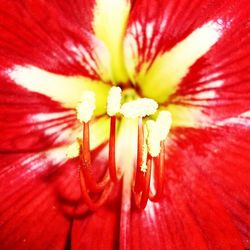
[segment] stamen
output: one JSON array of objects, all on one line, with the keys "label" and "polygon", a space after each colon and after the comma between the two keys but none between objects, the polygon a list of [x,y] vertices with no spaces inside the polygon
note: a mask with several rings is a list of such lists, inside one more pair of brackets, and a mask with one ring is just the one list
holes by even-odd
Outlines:
[{"label": "stamen", "polygon": [[[152,201],[157,201],[163,196],[164,176],[165,167],[164,164],[164,142],[170,129],[172,119],[171,114],[167,111],[161,111],[158,116],[156,122],[152,120],[147,121],[145,127],[142,120],[145,116],[149,116],[153,114],[157,111],[158,105],[154,100],[147,98],[142,98],[132,101],[127,102],[121,106],[121,89],[118,87],[112,87],[109,92],[107,103],[107,113],[110,117],[109,157],[108,164],[104,174],[98,179],[95,178],[91,161],[89,123],[93,115],[95,108],[95,93],[90,91],[84,92],[81,98],[81,101],[76,108],[78,120],[83,124],[83,137],[82,141],[79,140],[71,145],[68,150],[67,155],[70,158],[80,156],[80,182],[83,200],[90,209],[95,210],[106,202],[112,189],[113,185],[117,180],[116,155],[115,147],[116,137],[116,115],[119,113],[127,118],[138,118],[137,158],[137,162],[134,186],[134,195],[136,202],[136,206],[140,209],[144,209],[149,199]],[[150,190],[151,172],[154,165],[155,191],[154,195]]]},{"label": "stamen", "polygon": [[[136,178],[136,185],[134,185],[138,188],[134,190],[135,203],[138,209],[145,209],[149,198],[152,201],[157,201],[161,198],[163,193],[164,169],[164,140],[160,140],[163,138],[163,131],[166,135],[166,130],[159,131],[160,127],[157,123],[152,120],[146,121],[146,127],[147,135],[145,136],[147,144],[147,150],[144,150],[144,153],[141,168],[141,173],[143,173]],[[154,164],[155,186],[156,191],[154,195],[150,192],[151,171],[153,162]],[[163,118],[166,118],[165,114],[163,114]],[[146,167],[145,164],[145,156],[146,158]],[[161,118],[157,122],[162,121]],[[140,185],[137,185],[139,181]]]},{"label": "stamen", "polygon": [[117,182],[116,167],[116,156],[115,149],[116,131],[116,117],[114,116],[113,115],[110,119],[110,130],[109,147],[109,171],[111,180],[115,182],[116,180]]},{"label": "stamen", "polygon": [[106,185],[104,189],[97,199],[95,200],[92,199],[87,188],[87,183],[85,182],[85,178],[84,174],[80,171],[80,183],[82,194],[83,199],[89,209],[94,210],[96,210],[106,202],[109,197],[110,192],[111,194],[112,187],[112,183],[110,183],[107,185]]},{"label": "stamen", "polygon": [[136,100],[130,101],[122,105],[121,110],[122,115],[123,115],[127,118],[132,118],[143,117],[151,115],[155,113],[158,107],[158,104],[153,99],[145,98],[141,98]]},{"label": "stamen", "polygon": [[150,187],[151,171],[153,159],[151,155],[148,155],[147,164],[147,171],[145,177],[145,183],[141,198],[140,205],[140,209],[144,209],[146,207],[149,197]]},{"label": "stamen", "polygon": [[89,122],[84,122],[83,125],[83,136],[82,151],[82,155],[81,153],[82,159],[82,163],[84,167],[89,167],[91,164],[90,146],[89,129]]},{"label": "stamen", "polygon": [[78,157],[80,153],[80,145],[78,141],[77,141],[73,143],[68,147],[66,155],[68,156],[66,157],[70,159],[73,158]]},{"label": "stamen", "polygon": [[143,186],[141,192],[142,193],[134,192],[134,194],[135,204],[138,209],[144,209],[146,206],[149,198],[150,188],[151,171],[153,160],[152,156],[148,154],[147,161],[147,168],[146,173],[144,173],[143,177],[144,177],[143,181]]},{"label": "stamen", "polygon": [[152,194],[150,191],[150,197],[149,195],[150,200],[156,202],[160,200],[163,194],[164,183],[165,167],[164,163],[165,157],[165,148],[164,141],[161,141],[161,151],[159,156],[158,157],[154,159],[154,170],[155,188],[155,194]]},{"label": "stamen", "polygon": [[134,191],[136,192],[140,192],[142,189],[143,185],[143,181],[144,175],[142,171],[141,172],[141,167],[143,163],[143,153],[144,135],[144,130],[143,126],[142,119],[140,116],[138,119],[138,132],[137,149],[137,164],[135,182],[134,187]]},{"label": "stamen", "polygon": [[171,125],[172,121],[172,117],[170,112],[166,111],[160,111],[156,121],[157,126],[159,130],[159,136],[161,141],[166,139],[167,136],[169,132]]},{"label": "stamen", "polygon": [[97,182],[94,177],[93,171],[91,163],[91,158],[89,141],[89,123],[87,122],[88,123],[83,123],[83,140],[81,152],[80,165],[81,165],[80,169],[80,173],[81,175],[82,173],[85,178],[86,185],[88,186],[88,189],[94,192],[99,192],[104,189],[109,180],[107,175],[105,175],[101,181],[97,183]]},{"label": "stamen", "polygon": [[142,156],[142,160],[143,158],[141,168],[140,170],[144,173],[146,173],[147,169],[147,160],[148,150],[146,140],[144,140],[144,143],[142,149],[142,153],[143,151]]},{"label": "stamen", "polygon": [[110,122],[110,129],[109,148],[109,167],[110,177],[113,182],[117,181],[116,168],[115,150],[116,126],[116,119],[115,115],[120,112],[121,102],[121,88],[117,87],[111,87],[108,97],[107,102],[107,113],[110,117],[111,115]]},{"label": "stamen", "polygon": [[149,154],[153,157],[155,157],[159,155],[160,151],[160,143],[158,127],[154,121],[152,120],[150,120],[146,122],[146,125],[148,133],[147,142]]},{"label": "stamen", "polygon": [[121,102],[121,92],[122,92],[120,87],[111,87],[111,88],[108,95],[107,102],[107,113],[109,116],[113,116],[120,112]]},{"label": "stamen", "polygon": [[88,122],[91,120],[93,113],[95,109],[95,93],[91,91],[86,91],[82,93],[81,100],[80,102],[76,108],[77,114],[77,118],[79,121],[87,123]]},{"label": "stamen", "polygon": [[156,122],[156,126],[158,130],[160,142],[160,155],[156,158],[154,160],[154,164],[155,194],[150,193],[150,197],[149,197],[151,201],[159,201],[163,194],[164,180],[165,170],[165,166],[164,162],[165,158],[165,141],[170,129],[172,121],[171,115],[172,114],[167,111],[161,111],[158,116]]}]

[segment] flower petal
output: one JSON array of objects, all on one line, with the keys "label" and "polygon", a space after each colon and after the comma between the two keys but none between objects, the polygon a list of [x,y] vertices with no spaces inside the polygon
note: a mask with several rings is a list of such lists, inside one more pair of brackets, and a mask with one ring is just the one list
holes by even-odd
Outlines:
[{"label": "flower petal", "polygon": [[249,22],[250,4],[244,4],[244,1],[238,1],[231,10],[232,13],[230,21],[224,30],[223,35],[217,44],[202,58],[191,67],[188,75],[184,78],[177,91],[170,99],[169,102],[179,106],[182,105],[192,109],[193,108],[199,109],[200,111],[213,121],[224,119],[228,117],[233,117],[250,110],[250,87],[248,83],[250,79],[249,71],[250,39],[249,33],[250,29],[245,23]]},{"label": "flower petal", "polygon": [[9,154],[1,155],[0,170],[0,179],[1,183],[0,190],[1,195],[0,200],[0,228],[1,232],[0,237],[0,241],[1,249],[64,249],[67,243],[67,239],[70,234],[70,224],[74,210],[79,198],[79,193],[77,173],[77,168],[73,168],[62,160],[65,158],[63,151],[57,150],[57,151],[35,154]]},{"label": "flower petal", "polygon": [[130,0],[96,0],[95,3],[94,8],[93,27],[96,37],[103,41],[109,50],[111,57],[112,81],[116,83],[126,83],[128,80],[128,78],[124,63],[123,50],[123,40],[125,33],[127,22],[129,16],[131,5]]},{"label": "flower petal", "polygon": [[198,129],[175,129],[167,145],[166,160],[166,184],[164,200],[160,203],[150,203],[144,212],[132,213],[131,235],[132,249],[142,248],[146,244],[148,248],[169,249],[243,249],[243,241],[246,248],[249,248],[250,237],[249,203],[250,198],[249,171],[249,161],[250,129],[249,122],[242,125],[240,119],[237,124],[228,123],[216,128]]},{"label": "flower petal", "polygon": [[103,249],[108,250],[117,249],[119,236],[119,208],[118,204],[121,203],[117,199],[113,202],[109,202],[103,207],[102,207],[93,213],[89,213],[88,216],[79,216],[79,219],[74,222],[72,230],[72,249]]},{"label": "flower petal", "polygon": [[65,75],[77,75],[86,76],[97,79],[104,78],[102,79],[110,78],[109,74],[105,65],[109,65],[110,62],[109,53],[103,44],[95,38],[91,29],[92,14],[94,1],[75,1],[71,0],[66,2],[57,0],[52,2],[40,0],[36,1],[26,0],[16,1],[2,2],[0,5],[0,21],[1,25],[0,30],[1,34],[0,41],[0,52],[1,64],[7,67],[30,65],[55,73]]},{"label": "flower petal", "polygon": [[74,112],[70,110],[63,108],[57,103],[41,95],[28,92],[24,89],[17,86],[12,82],[1,77],[1,85],[0,96],[1,100],[0,105],[0,152],[38,152],[61,145],[70,141],[71,141],[74,136],[72,133],[73,129],[77,126]]},{"label": "flower petal", "polygon": [[[130,77],[135,83],[139,82],[141,92],[160,101],[166,100],[165,105],[172,104],[171,110],[177,110],[190,109],[192,113],[203,115],[200,121],[205,117],[207,123],[216,119],[220,119],[242,113],[249,109],[249,77],[248,71],[249,45],[249,26],[245,25],[249,20],[250,7],[246,0],[234,1],[213,1],[209,0],[197,1],[161,1],[149,1],[145,0],[136,2],[129,21],[125,44],[126,64]],[[201,34],[206,31],[206,35]]]},{"label": "flower petal", "polygon": [[[197,3],[190,5],[189,1],[176,1],[174,3],[167,1],[145,1],[136,2],[130,20],[125,42],[125,51],[128,70],[134,81],[138,82],[143,94],[162,102],[166,100],[176,89],[181,80],[188,72],[190,67],[212,47],[217,41],[221,35],[223,26],[219,24],[213,15],[214,11],[209,10],[210,16],[204,19],[201,15],[199,20],[191,25],[184,28],[180,27],[191,12],[197,19],[196,14],[203,14],[196,8]],[[208,1],[203,1],[202,6],[206,6]],[[184,15],[184,11],[188,7],[189,12]],[[172,24],[172,18],[178,16]],[[173,34],[172,27],[176,28]],[[180,31],[177,36],[177,31]]]},{"label": "flower petal", "polygon": [[106,101],[108,93],[110,86],[99,81],[94,80],[84,77],[70,76],[66,76],[55,74],[30,66],[23,67],[17,66],[15,68],[7,71],[7,75],[19,85],[26,88],[31,91],[45,95],[49,97],[53,100],[60,102],[64,107],[75,108],[80,99],[83,91],[89,90],[95,92],[96,100],[96,107],[95,114],[98,115],[102,114],[106,112]]},{"label": "flower petal", "polygon": [[[106,204],[101,207],[96,211],[88,211],[86,214],[86,209],[81,199],[75,212],[74,217],[75,219],[72,225],[71,244],[71,249],[103,249],[107,250],[116,249],[119,244],[118,240],[119,238],[119,216],[121,199],[120,188],[120,183],[117,183]],[[108,152],[106,147],[98,147],[92,154],[93,160],[92,164],[97,178],[101,176],[106,168]]]}]

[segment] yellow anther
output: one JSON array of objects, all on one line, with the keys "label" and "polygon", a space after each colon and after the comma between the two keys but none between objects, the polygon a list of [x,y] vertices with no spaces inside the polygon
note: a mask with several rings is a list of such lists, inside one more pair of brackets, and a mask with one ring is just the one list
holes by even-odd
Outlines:
[{"label": "yellow anther", "polygon": [[165,140],[168,134],[171,127],[172,121],[172,117],[170,112],[166,111],[161,111],[158,116],[156,122],[158,128],[160,140]]},{"label": "yellow anther", "polygon": [[158,156],[160,152],[160,139],[159,135],[158,126],[157,126],[155,121],[151,120],[150,120],[146,122],[147,131],[148,131],[147,141],[148,151],[151,156],[154,157]]},{"label": "yellow anther", "polygon": [[158,107],[158,104],[153,99],[145,98],[139,98],[141,99],[134,100],[126,103],[122,105],[121,109],[121,113],[126,117],[128,118],[132,118],[143,117],[151,115],[155,113]]},{"label": "yellow anther", "polygon": [[120,87],[111,87],[111,90],[110,88],[107,100],[107,113],[109,116],[113,116],[120,112],[121,102],[121,94],[122,92]]},{"label": "yellow anther", "polygon": [[90,121],[92,116],[95,109],[95,93],[91,91],[84,91],[82,95],[79,103],[76,108],[77,114],[77,119],[82,122],[88,122]]},{"label": "yellow anther", "polygon": [[73,143],[68,147],[67,152],[67,158],[71,159],[72,158],[78,157],[80,153],[80,145],[78,141],[77,141]]}]

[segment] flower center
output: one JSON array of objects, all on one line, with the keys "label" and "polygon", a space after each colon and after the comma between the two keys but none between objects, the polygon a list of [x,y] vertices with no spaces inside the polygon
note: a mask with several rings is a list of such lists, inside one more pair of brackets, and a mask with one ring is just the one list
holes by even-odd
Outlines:
[{"label": "flower center", "polygon": [[[171,114],[167,111],[159,111],[157,102],[152,99],[146,98],[138,98],[133,92],[123,91],[118,87],[112,87],[109,92],[107,100],[107,114],[110,120],[108,163],[106,171],[101,180],[97,181],[93,173],[93,167],[91,162],[90,143],[90,135],[89,125],[95,109],[95,93],[91,91],[84,91],[76,108],[77,118],[82,123],[83,133],[83,137],[79,139],[68,148],[68,158],[78,157],[80,166],[80,182],[83,200],[91,210],[95,210],[106,202],[110,194],[115,183],[123,177],[124,171],[117,163],[116,156],[116,128],[117,121],[128,120],[132,120],[137,122],[137,129],[138,133],[137,138],[130,138],[131,142],[131,146],[137,139],[137,151],[134,155],[123,153],[125,157],[129,157],[136,158],[136,164],[131,164],[134,160],[129,161],[132,166],[125,166],[130,168],[133,173],[133,191],[135,204],[138,209],[145,209],[148,200],[159,201],[162,196],[164,183],[164,144],[168,134],[171,124]],[[152,178],[154,178],[154,193],[150,191],[150,183]],[[156,114],[158,118],[155,120],[149,119]]]}]

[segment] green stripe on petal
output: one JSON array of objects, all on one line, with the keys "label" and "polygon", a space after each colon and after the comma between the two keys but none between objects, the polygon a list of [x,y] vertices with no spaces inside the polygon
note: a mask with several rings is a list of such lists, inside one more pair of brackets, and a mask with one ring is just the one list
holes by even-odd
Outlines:
[{"label": "green stripe on petal", "polygon": [[109,50],[111,57],[112,81],[116,83],[120,82],[125,83],[128,81],[128,76],[125,67],[124,63],[123,46],[123,39],[124,37],[130,10],[130,2],[126,0],[96,0],[94,11],[93,29],[97,38],[104,42]]},{"label": "green stripe on petal", "polygon": [[162,54],[158,56],[149,68],[150,61],[141,66],[143,67],[136,79],[138,83],[141,88],[143,95],[154,99],[160,102],[166,101],[169,96],[175,92],[178,86],[182,79],[186,76],[189,71],[189,69],[195,62],[209,51],[212,46],[216,43],[220,36],[220,32],[218,24],[214,22],[210,22],[192,32],[189,36],[179,43],[169,51]]},{"label": "green stripe on petal", "polygon": [[18,66],[8,72],[10,78],[14,80],[17,84],[22,86],[27,89],[38,93],[43,94],[49,97],[53,100],[60,102],[65,107],[74,108],[78,102],[83,91],[90,90],[95,92],[96,96],[96,106],[95,115],[105,114],[106,110],[106,101],[108,93],[110,86],[99,81],[95,81],[81,76],[66,76],[54,74],[44,70],[35,67],[29,66],[26,67]]},{"label": "green stripe on petal", "polygon": [[197,128],[205,126],[210,125],[210,123],[209,119],[203,112],[201,108],[197,107],[193,107],[181,105],[171,104],[165,110],[169,111],[171,113],[172,117],[172,123],[171,127],[188,127]]},{"label": "green stripe on petal", "polygon": [[96,148],[105,142],[108,141],[109,137],[109,128],[110,120],[107,116],[100,118],[90,124],[90,136],[91,134],[90,141],[90,146],[91,150]]}]

